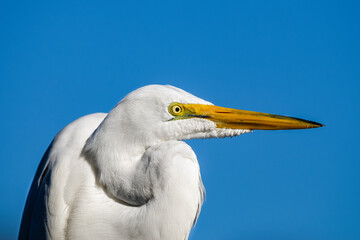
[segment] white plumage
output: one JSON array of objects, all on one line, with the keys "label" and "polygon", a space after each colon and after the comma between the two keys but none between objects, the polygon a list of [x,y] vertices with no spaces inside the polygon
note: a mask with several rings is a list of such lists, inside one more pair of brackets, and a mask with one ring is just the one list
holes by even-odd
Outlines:
[{"label": "white plumage", "polygon": [[[151,85],[139,89],[129,94],[108,114],[100,113],[88,115],[73,122],[58,133],[46,152],[39,166],[29,193],[24,212],[18,239],[168,239],[186,239],[200,212],[205,193],[196,156],[190,146],[180,140],[194,138],[201,138],[235,136],[250,131],[249,129],[269,129],[257,127],[260,125],[270,127],[263,122],[254,124],[248,121],[236,119],[240,114],[234,110],[217,107],[180,89],[170,86]],[[279,121],[297,121],[298,128],[319,127],[312,122],[284,117],[276,120],[279,127]]]}]

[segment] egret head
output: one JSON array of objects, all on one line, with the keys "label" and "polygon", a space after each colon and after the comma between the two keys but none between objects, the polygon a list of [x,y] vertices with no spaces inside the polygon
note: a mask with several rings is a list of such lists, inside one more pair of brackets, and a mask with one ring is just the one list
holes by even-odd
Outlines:
[{"label": "egret head", "polygon": [[132,187],[132,183],[126,180],[127,173],[132,171],[118,168],[118,162],[130,164],[141,159],[145,151],[152,146],[165,141],[189,139],[194,138],[205,138],[235,136],[257,129],[293,129],[321,127],[321,124],[304,120],[276,115],[219,107],[177,88],[170,86],[150,85],[136,90],[126,96],[107,116],[86,142],[83,152],[96,171],[99,183],[105,186],[111,195],[135,205],[145,203],[151,196],[151,188],[144,188],[143,201],[139,201],[138,195],[132,195],[135,191]]},{"label": "egret head", "polygon": [[194,138],[205,138],[234,136],[251,131],[255,129],[273,130],[280,129],[296,129],[320,127],[321,124],[305,120],[270,114],[247,111],[215,106],[211,103],[204,100],[173,86],[149,85],[136,90],[127,95],[109,114],[104,123],[111,123],[114,130],[121,125],[122,134],[137,141],[142,141],[146,145],[150,145],[160,141],[175,140],[180,140]]}]

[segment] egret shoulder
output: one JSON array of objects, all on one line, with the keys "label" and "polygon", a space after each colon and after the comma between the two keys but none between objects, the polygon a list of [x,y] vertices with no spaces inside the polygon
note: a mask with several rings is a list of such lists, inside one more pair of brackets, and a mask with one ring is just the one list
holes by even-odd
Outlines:
[{"label": "egret shoulder", "polygon": [[103,112],[85,116],[78,119],[68,125],[58,133],[48,148],[41,161],[38,168],[27,199],[20,229],[19,239],[46,239],[59,237],[64,235],[63,230],[66,224],[68,209],[68,204],[72,201],[70,191],[74,191],[76,186],[66,190],[65,186],[69,185],[68,178],[72,173],[69,169],[74,170],[72,164],[76,164],[80,162],[73,160],[78,158],[86,140],[106,116]]}]

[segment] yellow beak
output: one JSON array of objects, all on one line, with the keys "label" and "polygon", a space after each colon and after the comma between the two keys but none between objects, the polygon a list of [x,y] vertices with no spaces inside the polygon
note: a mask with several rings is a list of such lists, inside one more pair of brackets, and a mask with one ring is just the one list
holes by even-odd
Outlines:
[{"label": "yellow beak", "polygon": [[233,109],[211,105],[193,104],[181,104],[183,109],[184,117],[191,117],[204,118],[215,122],[218,128],[241,129],[249,129],[274,130],[297,129],[301,129],[322,127],[325,126],[319,123],[301,119],[278,115],[257,112]]}]

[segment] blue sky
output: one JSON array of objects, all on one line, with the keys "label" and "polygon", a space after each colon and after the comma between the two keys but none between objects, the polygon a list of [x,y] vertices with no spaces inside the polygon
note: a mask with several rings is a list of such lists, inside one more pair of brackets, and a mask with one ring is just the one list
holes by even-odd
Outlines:
[{"label": "blue sky", "polygon": [[190,239],[360,239],[360,165],[358,136],[360,77],[359,62],[360,50],[359,3],[355,1],[316,1],[63,1],[59,2],[39,1],[34,2],[2,1],[0,9],[0,100],[2,114],[0,120],[0,192],[0,239],[12,239],[16,237],[29,186],[42,155],[57,132],[76,118],[94,112],[107,112],[129,92],[139,87],[153,83],[174,85],[221,106],[280,114],[308,119],[326,124],[326,128],[297,131],[259,131],[230,139],[188,140],[198,157],[207,195],[198,223]]}]

